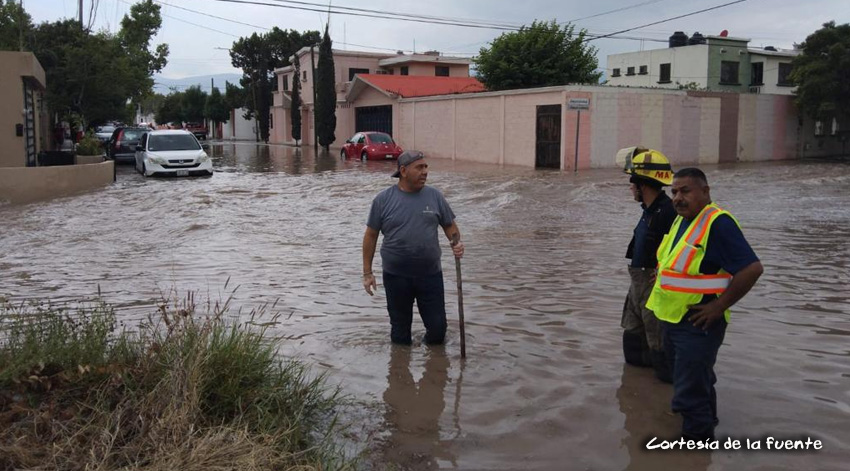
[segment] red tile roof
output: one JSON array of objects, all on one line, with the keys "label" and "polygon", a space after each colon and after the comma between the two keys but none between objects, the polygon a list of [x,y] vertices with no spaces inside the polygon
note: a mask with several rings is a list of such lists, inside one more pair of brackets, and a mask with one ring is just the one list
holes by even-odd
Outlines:
[{"label": "red tile roof", "polygon": [[473,77],[454,77],[381,75],[371,74],[358,74],[358,77],[375,87],[404,98],[440,95],[470,93],[481,92],[486,90],[484,85]]}]

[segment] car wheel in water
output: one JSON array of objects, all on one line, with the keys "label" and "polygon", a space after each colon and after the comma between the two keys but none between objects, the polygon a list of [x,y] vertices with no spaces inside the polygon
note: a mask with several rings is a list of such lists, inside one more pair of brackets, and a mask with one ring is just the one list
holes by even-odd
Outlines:
[{"label": "car wheel in water", "polygon": [[340,157],[343,161],[344,160],[347,158],[347,155],[344,149],[343,148],[340,152]]},{"label": "car wheel in water", "polygon": [[366,161],[368,160],[368,155],[366,151],[363,151],[361,155],[361,160],[365,162]]}]

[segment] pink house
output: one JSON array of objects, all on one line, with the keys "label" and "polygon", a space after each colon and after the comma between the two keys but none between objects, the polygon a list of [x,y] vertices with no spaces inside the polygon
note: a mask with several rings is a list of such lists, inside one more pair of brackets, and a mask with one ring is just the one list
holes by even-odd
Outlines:
[{"label": "pink house", "polygon": [[[410,55],[400,54],[387,54],[334,50],[337,98],[337,108],[336,147],[341,146],[345,139],[359,131],[383,131],[392,134],[399,126],[398,100],[404,98],[479,92],[484,90],[484,86],[476,79],[469,76],[470,59],[443,56],[436,52]],[[313,145],[313,83],[310,47],[298,51],[293,59],[299,62],[300,77],[295,77],[295,66],[290,66],[274,70],[278,86],[274,93],[271,114],[270,142],[280,144],[294,144],[291,134],[291,92],[294,80],[300,80],[302,105],[302,145]],[[318,62],[318,48],[313,49],[313,59]]]}]

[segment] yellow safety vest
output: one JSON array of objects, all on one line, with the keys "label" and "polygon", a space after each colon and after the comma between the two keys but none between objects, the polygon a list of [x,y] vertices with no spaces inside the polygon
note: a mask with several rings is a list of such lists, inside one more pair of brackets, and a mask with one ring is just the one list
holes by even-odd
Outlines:
[{"label": "yellow safety vest", "polygon": [[[722,270],[716,274],[702,274],[699,270],[708,244],[711,225],[720,215],[727,214],[738,224],[737,220],[729,213],[712,203],[704,207],[674,246],[673,241],[684,219],[680,215],[676,218],[668,234],[664,236],[657,252],[657,257],[659,262],[656,280],[646,306],[658,319],[673,323],[679,323],[688,310],[688,305],[697,305],[705,294],[720,294],[724,292],[733,276]],[[726,321],[730,321],[730,312],[728,308],[724,313]]]}]

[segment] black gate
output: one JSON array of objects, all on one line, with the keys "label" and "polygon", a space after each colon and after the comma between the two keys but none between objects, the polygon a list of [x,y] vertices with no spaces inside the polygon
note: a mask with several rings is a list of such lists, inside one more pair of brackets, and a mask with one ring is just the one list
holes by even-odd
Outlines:
[{"label": "black gate", "polygon": [[384,132],[392,136],[392,104],[385,106],[379,106],[357,107],[355,110],[355,120],[356,132],[364,132],[369,131]]},{"label": "black gate", "polygon": [[539,105],[537,109],[536,134],[536,159],[535,164],[536,168],[549,168],[560,169],[561,165],[560,151],[561,147],[561,105]]},{"label": "black gate", "polygon": [[34,92],[25,79],[23,82],[24,102],[24,135],[26,154],[26,166],[36,166],[36,147],[35,124],[35,111]]}]

